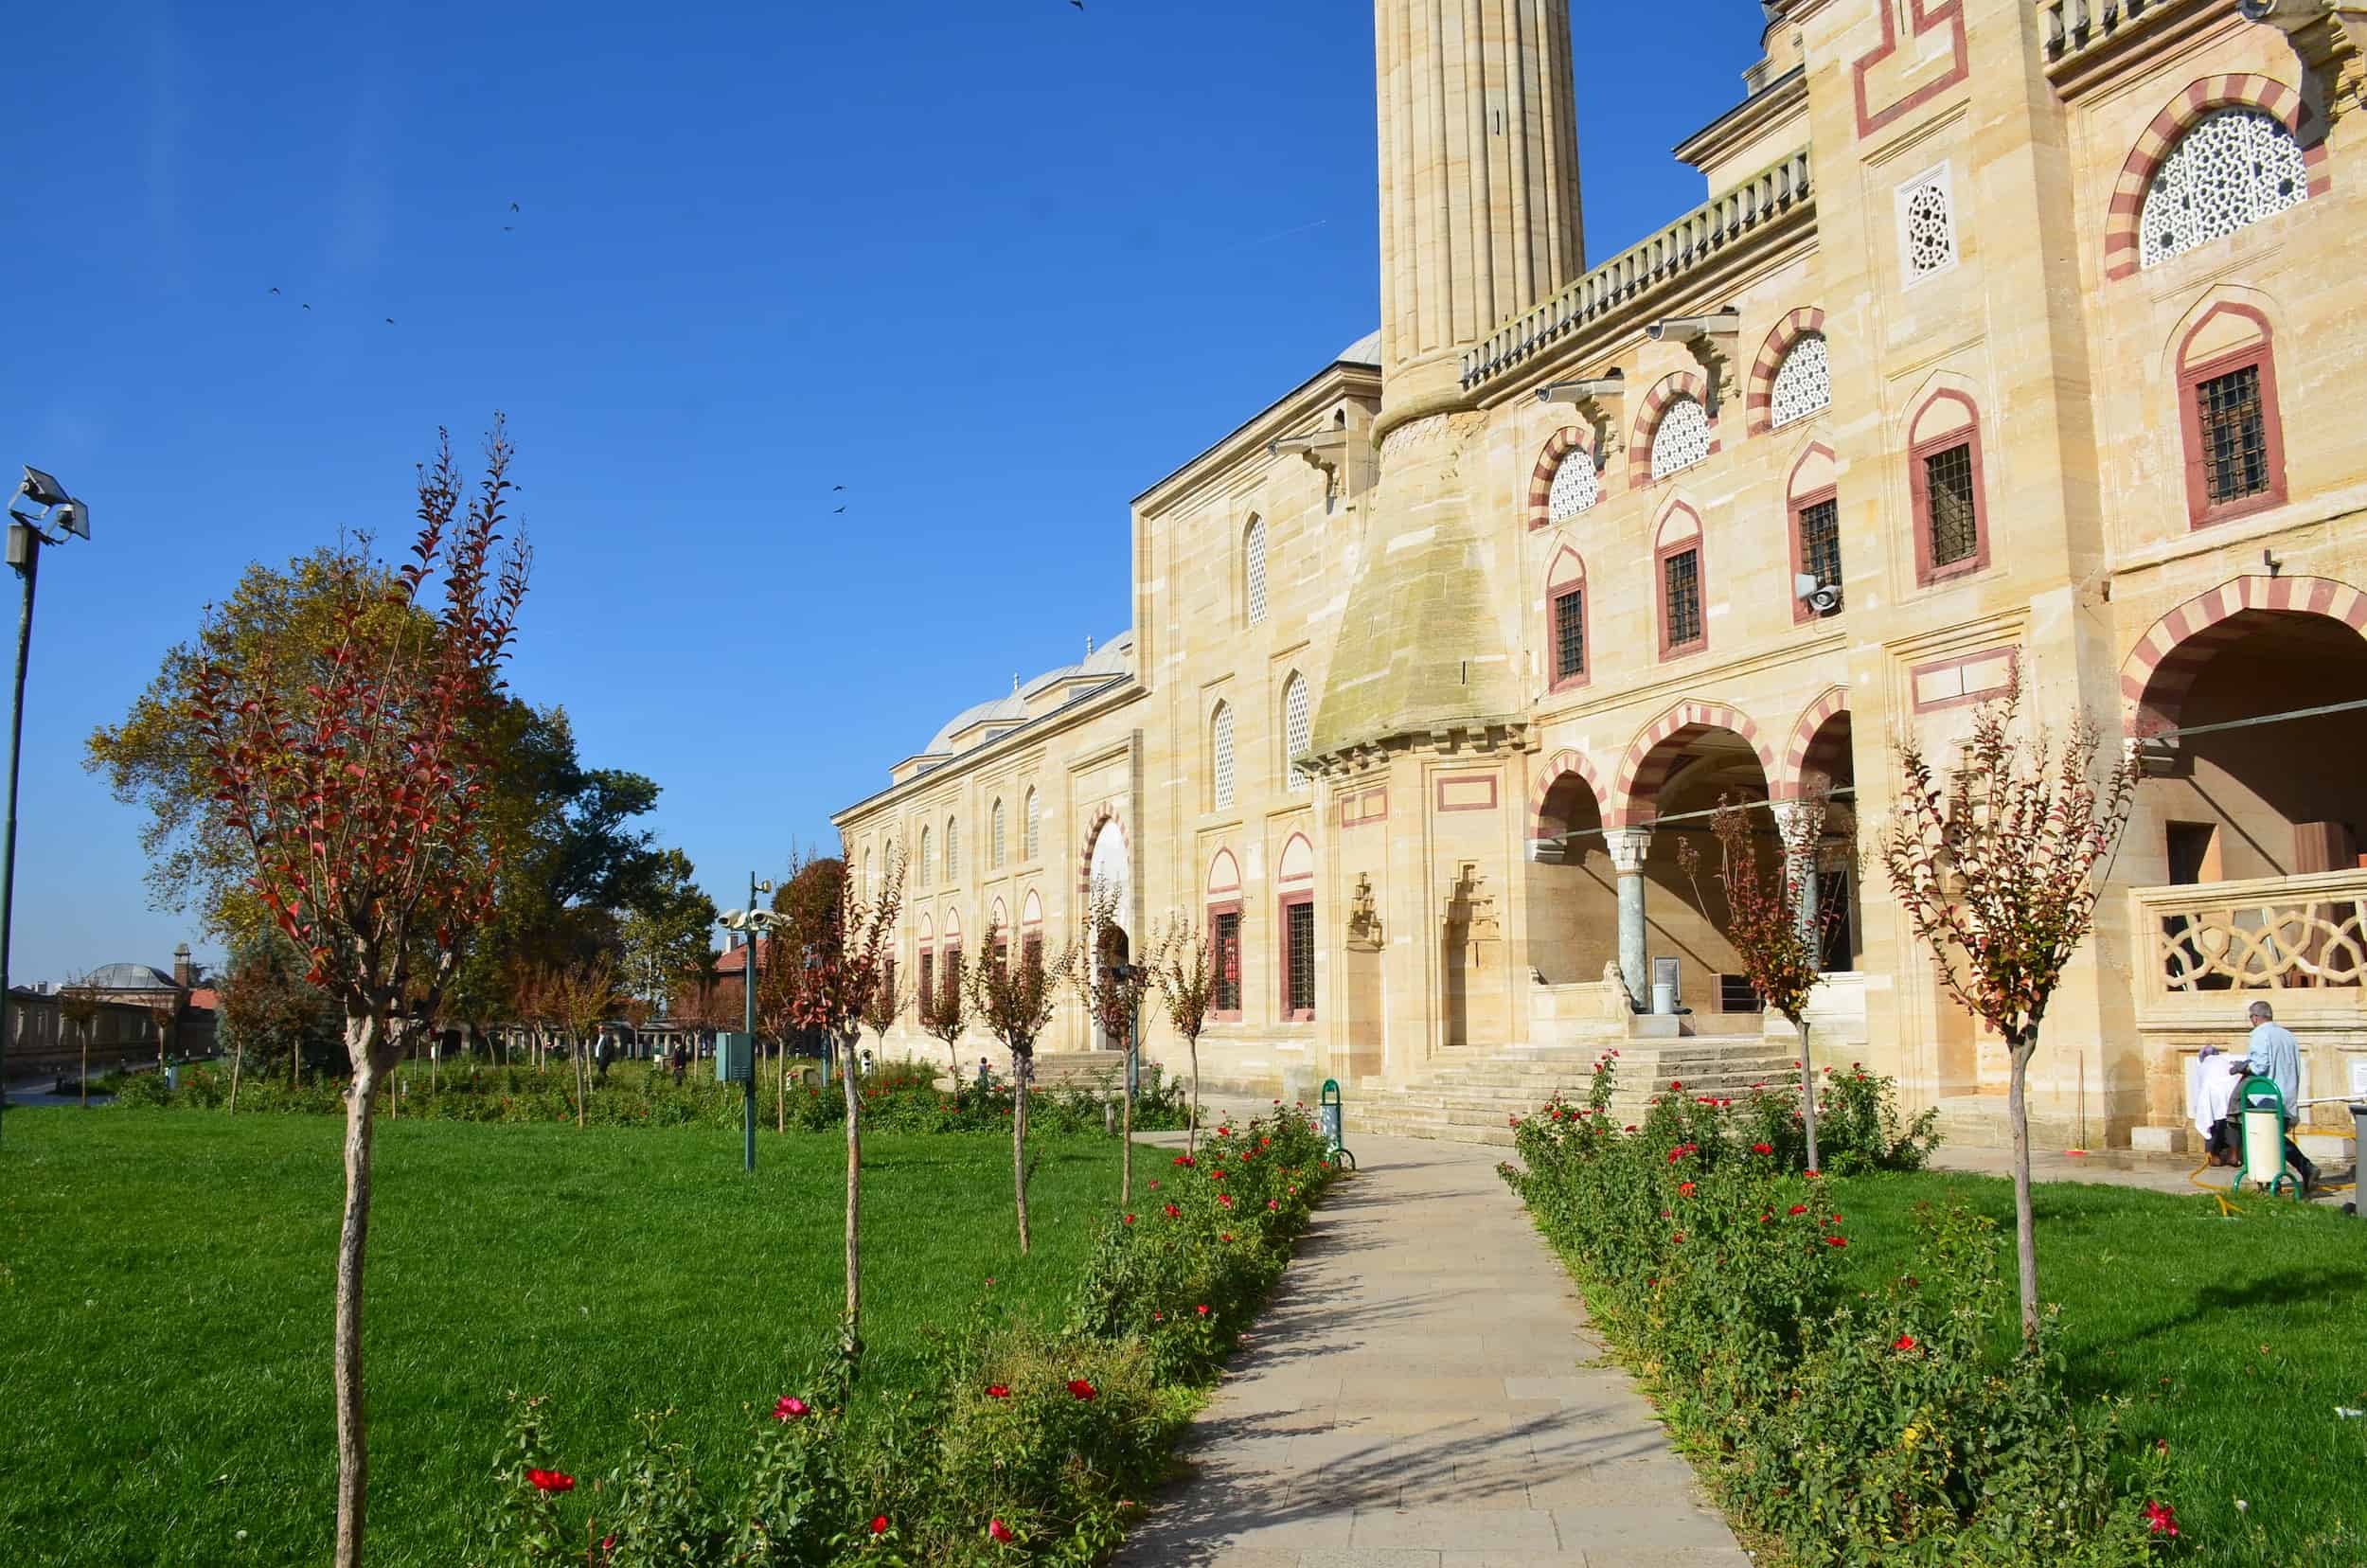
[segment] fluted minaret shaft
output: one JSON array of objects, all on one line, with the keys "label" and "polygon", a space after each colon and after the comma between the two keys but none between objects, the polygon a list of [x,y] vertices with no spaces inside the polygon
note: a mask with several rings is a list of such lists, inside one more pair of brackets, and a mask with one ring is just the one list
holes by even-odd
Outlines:
[{"label": "fluted minaret shaft", "polygon": [[1376,0],[1380,187],[1383,359],[1387,401],[1401,406],[1456,387],[1455,355],[1509,317],[1549,296],[1583,270],[1568,0]]}]

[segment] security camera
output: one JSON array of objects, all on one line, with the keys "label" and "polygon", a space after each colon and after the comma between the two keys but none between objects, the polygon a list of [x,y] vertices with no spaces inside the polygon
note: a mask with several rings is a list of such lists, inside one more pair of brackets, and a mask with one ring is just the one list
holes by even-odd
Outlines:
[{"label": "security camera", "polygon": [[1654,341],[1689,342],[1704,336],[1735,334],[1739,331],[1739,312],[1732,306],[1717,312],[1667,317],[1646,325],[1646,335]]},{"label": "security camera", "polygon": [[1587,400],[1619,396],[1625,391],[1624,372],[1615,369],[1602,376],[1551,383],[1539,387],[1536,396],[1541,403],[1575,403]]},{"label": "security camera", "polygon": [[1818,614],[1827,614],[1839,608],[1842,598],[1840,586],[1824,584],[1813,575],[1804,573],[1795,575],[1795,597]]},{"label": "security camera", "polygon": [[2256,23],[2268,20],[2279,9],[2277,0],[2238,0],[2237,11],[2245,20]]},{"label": "security camera", "polygon": [[66,533],[88,541],[90,537],[86,504],[74,500],[66,500],[57,505],[49,519]]},{"label": "security camera", "polygon": [[24,470],[24,476],[19,492],[37,505],[45,508],[57,507],[68,503],[71,498],[52,475],[27,465]]}]

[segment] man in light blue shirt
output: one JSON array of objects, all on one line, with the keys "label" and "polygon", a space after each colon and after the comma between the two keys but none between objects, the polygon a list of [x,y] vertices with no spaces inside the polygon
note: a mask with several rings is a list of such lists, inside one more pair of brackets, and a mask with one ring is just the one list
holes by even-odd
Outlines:
[{"label": "man in light blue shirt", "polygon": [[2249,1017],[2253,1026],[2249,1039],[2248,1065],[2251,1074],[2273,1081],[2286,1107],[2286,1156],[2288,1165],[2302,1177],[2305,1193],[2317,1185],[2317,1170],[2291,1140],[2290,1132],[2297,1120],[2300,1098],[2300,1061],[2297,1039],[2290,1031],[2273,1022],[2273,1008],[2267,1001],[2255,1001],[2251,1005]]}]

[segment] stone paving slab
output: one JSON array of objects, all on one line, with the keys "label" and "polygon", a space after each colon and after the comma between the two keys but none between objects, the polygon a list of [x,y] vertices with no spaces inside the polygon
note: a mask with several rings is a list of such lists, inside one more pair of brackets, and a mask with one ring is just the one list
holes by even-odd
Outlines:
[{"label": "stone paving slab", "polygon": [[1624,1372],[1593,1364],[1603,1353],[1573,1288],[1495,1172],[1495,1151],[1471,1146],[1379,1137],[1357,1140],[1363,1173],[1340,1185],[1320,1211],[1265,1318],[1185,1441],[1186,1478],[1159,1497],[1114,1560],[1124,1568],[1748,1568],[1749,1561]]}]

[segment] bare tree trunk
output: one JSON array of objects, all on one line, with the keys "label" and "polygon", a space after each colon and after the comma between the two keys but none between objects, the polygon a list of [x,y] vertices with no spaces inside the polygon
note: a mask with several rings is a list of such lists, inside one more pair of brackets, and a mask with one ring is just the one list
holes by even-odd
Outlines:
[{"label": "bare tree trunk", "polygon": [[[789,1055],[785,1042],[778,1055],[779,1063],[776,1108],[776,1133],[786,1136],[786,1109],[789,1082]],[[852,1253],[853,1202],[850,1174],[849,1246],[851,1260]],[[855,1134],[852,1120],[849,1124],[850,1158]]]},{"label": "bare tree trunk", "polygon": [[233,1049],[233,1069],[228,1100],[228,1114],[235,1116],[237,1100],[242,1065],[243,1050],[242,1044]]},{"label": "bare tree trunk", "polygon": [[[857,1334],[860,1318],[860,1210],[861,1185],[860,1094],[852,1074],[841,1073],[845,1115],[846,1174],[845,1238],[845,1326],[850,1336]],[[851,1060],[856,1036],[849,1036],[845,1052]]]},{"label": "bare tree trunk", "polygon": [[367,1462],[362,1336],[365,1268],[371,1189],[372,1102],[379,1074],[379,1022],[374,1016],[347,1017],[346,1031],[355,1077],[347,1094],[344,1158],[346,1195],[335,1276],[334,1342],[334,1391],[338,1453],[338,1476],[334,1568],[361,1568],[365,1520]]},{"label": "bare tree trunk", "polygon": [[1800,1040],[1804,1096],[1803,1113],[1806,1146],[1806,1167],[1811,1170],[1821,1170],[1816,1120],[1816,1076],[1810,1049],[1810,1028],[1805,1019],[1793,1019]]},{"label": "bare tree trunk", "polygon": [[81,1109],[88,1109],[88,1089],[87,1085],[90,1034],[90,1025],[84,1024],[81,1027],[81,1049],[80,1053],[81,1066],[80,1092]]},{"label": "bare tree trunk", "polygon": [[2026,1104],[2026,1071],[2038,1042],[2035,1029],[2025,1039],[2013,1044],[2008,1105],[2011,1131],[2020,1300],[2025,1347],[2036,1347],[2038,1332],[2038,1296],[2031,1179],[2031,1156]]},{"label": "bare tree trunk", "polygon": [[1187,1042],[1192,1078],[1191,1098],[1188,1114],[1187,1136],[1187,1155],[1196,1156],[1197,1131],[1200,1118],[1201,1088],[1197,1060],[1197,1047],[1198,1038],[1196,1034]]},{"label": "bare tree trunk", "polygon": [[589,1053],[584,1043],[578,1040],[572,1047],[578,1089],[578,1122],[579,1131],[587,1126],[587,1102],[590,1078]]},{"label": "bare tree trunk", "polygon": [[1023,1256],[1030,1250],[1024,1154],[1028,1108],[1027,1089],[1032,1054],[1014,1050],[1013,1055],[1014,1100],[1013,1116],[1013,1150],[1015,1204],[1020,1249]]},{"label": "bare tree trunk", "polygon": [[1121,1167],[1121,1209],[1131,1209],[1131,1167],[1133,1115],[1133,1095],[1130,1092],[1124,1094],[1121,1125],[1122,1155]]}]

